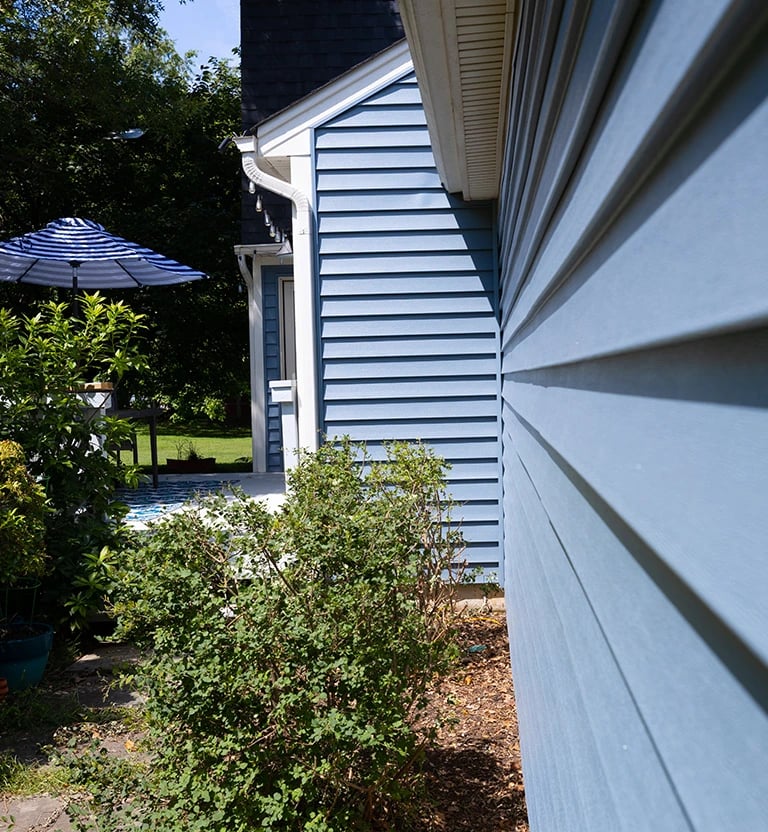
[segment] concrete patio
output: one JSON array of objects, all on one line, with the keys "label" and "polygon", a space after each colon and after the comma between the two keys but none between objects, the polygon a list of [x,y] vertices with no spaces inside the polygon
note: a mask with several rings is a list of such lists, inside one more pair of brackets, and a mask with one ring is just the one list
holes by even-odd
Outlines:
[{"label": "concrete patio", "polygon": [[160,474],[157,490],[149,484],[142,484],[138,489],[127,489],[120,494],[131,509],[126,521],[131,526],[140,528],[168,513],[178,510],[197,493],[204,494],[221,491],[231,496],[231,487],[240,489],[247,495],[266,504],[269,510],[274,511],[281,505],[285,497],[285,479],[283,473],[243,473],[184,474]]}]

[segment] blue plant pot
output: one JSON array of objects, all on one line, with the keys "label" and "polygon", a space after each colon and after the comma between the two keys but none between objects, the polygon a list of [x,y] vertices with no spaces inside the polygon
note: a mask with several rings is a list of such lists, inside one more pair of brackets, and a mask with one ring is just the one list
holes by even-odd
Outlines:
[{"label": "blue plant pot", "polygon": [[[0,678],[6,678],[10,692],[16,692],[35,686],[41,681],[52,645],[53,635],[53,628],[47,624],[33,623],[26,625],[14,625],[18,632],[17,638],[11,630],[10,637],[0,640]],[[22,634],[30,629],[35,631],[31,634]]]}]

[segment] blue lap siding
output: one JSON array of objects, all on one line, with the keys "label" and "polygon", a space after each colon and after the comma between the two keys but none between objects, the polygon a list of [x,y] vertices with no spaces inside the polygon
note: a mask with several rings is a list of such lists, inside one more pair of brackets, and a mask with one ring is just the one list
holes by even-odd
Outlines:
[{"label": "blue lap siding", "polygon": [[450,491],[462,506],[457,512],[469,544],[468,557],[471,563],[498,573],[500,544],[500,418],[497,303],[497,274],[490,206],[469,206],[444,192],[435,167],[418,88],[412,73],[315,129],[318,242],[318,295],[322,427],[329,437],[347,435],[366,442],[376,457],[386,439],[423,440],[451,462]]},{"label": "blue lap siding", "polygon": [[266,403],[266,456],[267,470],[271,472],[283,471],[283,450],[280,405],[272,403],[269,391],[269,382],[282,379],[280,347],[281,340],[280,325],[279,282],[281,277],[292,277],[291,267],[277,266],[264,266],[262,271],[264,359],[265,364],[264,373],[266,388],[263,392]]},{"label": "blue lap siding", "polygon": [[766,230],[768,45],[765,4],[672,0],[654,3],[524,3],[517,47],[499,218],[500,233],[505,524],[508,613],[531,829],[557,832],[715,829],[750,832],[765,828],[768,811],[768,557],[768,418],[768,237]]}]

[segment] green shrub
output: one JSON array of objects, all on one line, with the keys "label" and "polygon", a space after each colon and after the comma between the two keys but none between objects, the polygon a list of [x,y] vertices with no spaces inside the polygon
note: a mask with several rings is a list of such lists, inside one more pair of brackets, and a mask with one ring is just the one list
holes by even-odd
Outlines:
[{"label": "green shrub", "polygon": [[443,463],[422,446],[392,445],[385,463],[372,463],[359,448],[344,440],[303,458],[291,476],[286,504],[276,516],[241,495],[229,504],[221,495],[158,524],[126,555],[117,604],[122,637],[131,637],[152,654],[140,673],[157,752],[144,816],[145,827],[160,830],[307,830],[323,832],[380,829],[383,817],[393,818],[415,789],[421,745],[410,721],[425,706],[427,686],[453,659],[450,593],[462,544],[460,533],[448,528]]},{"label": "green shrub", "polygon": [[20,577],[39,577],[43,574],[46,563],[45,536],[46,500],[44,490],[29,474],[23,449],[18,443],[8,440],[0,440],[0,585],[13,585]]},{"label": "green shrub", "polygon": [[18,442],[24,449],[31,474],[44,487],[50,509],[46,519],[45,545],[53,563],[48,585],[73,615],[74,624],[82,622],[86,614],[102,603],[101,592],[93,587],[105,584],[104,576],[93,575],[104,547],[114,547],[121,531],[119,521],[126,511],[115,499],[116,486],[136,482],[136,470],[128,466],[118,466],[114,456],[105,453],[94,437],[101,437],[104,447],[117,444],[129,435],[130,427],[125,421],[98,415],[86,416],[79,393],[85,383],[95,380],[116,381],[128,370],[141,368],[143,361],[137,342],[143,328],[140,317],[122,303],[108,303],[99,293],[82,296],[78,318],[71,317],[67,304],[43,303],[35,316],[22,317],[0,308],[0,435]]}]

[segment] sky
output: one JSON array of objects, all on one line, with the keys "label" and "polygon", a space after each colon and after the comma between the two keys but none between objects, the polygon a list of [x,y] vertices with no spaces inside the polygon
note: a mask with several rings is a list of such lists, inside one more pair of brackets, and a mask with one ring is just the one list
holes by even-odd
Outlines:
[{"label": "sky", "polygon": [[239,0],[189,0],[182,6],[178,0],[164,0],[165,10],[160,16],[160,24],[176,43],[177,51],[182,54],[189,50],[197,50],[201,61],[207,60],[209,56],[224,58],[231,58],[231,49],[240,44],[239,17]]}]

